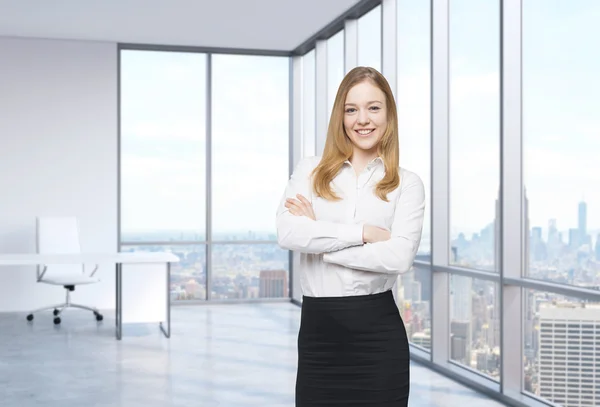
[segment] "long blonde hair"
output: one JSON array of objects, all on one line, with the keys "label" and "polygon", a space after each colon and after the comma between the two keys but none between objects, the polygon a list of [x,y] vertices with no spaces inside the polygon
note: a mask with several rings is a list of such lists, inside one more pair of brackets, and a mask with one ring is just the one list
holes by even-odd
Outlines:
[{"label": "long blonde hair", "polygon": [[313,171],[313,190],[316,195],[328,200],[335,201],[341,199],[332,190],[330,184],[343,166],[345,161],[349,160],[353,153],[353,145],[346,133],[344,127],[345,103],[347,95],[351,88],[364,81],[369,81],[380,89],[385,95],[386,100],[387,122],[386,130],[378,146],[378,154],[383,160],[385,171],[384,177],[377,183],[375,193],[381,199],[387,202],[387,194],[397,188],[400,183],[399,170],[399,150],[397,110],[392,91],[385,77],[375,69],[368,67],[356,67],[346,74],[340,85],[335,99],[329,124],[323,154],[320,162]]}]

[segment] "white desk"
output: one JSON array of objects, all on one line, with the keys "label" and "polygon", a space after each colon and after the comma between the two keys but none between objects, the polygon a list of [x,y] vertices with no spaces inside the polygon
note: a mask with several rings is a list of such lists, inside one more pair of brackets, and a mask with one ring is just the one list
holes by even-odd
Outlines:
[{"label": "white desk", "polygon": [[166,305],[167,309],[166,316],[166,328],[162,321],[159,328],[168,339],[170,336],[170,267],[171,263],[179,262],[179,258],[172,253],[158,252],[126,252],[124,253],[117,252],[113,253],[92,253],[70,254],[0,254],[0,266],[33,266],[53,264],[114,264],[116,268],[116,337],[119,341],[122,336],[122,264],[166,264],[166,285],[167,297]]}]

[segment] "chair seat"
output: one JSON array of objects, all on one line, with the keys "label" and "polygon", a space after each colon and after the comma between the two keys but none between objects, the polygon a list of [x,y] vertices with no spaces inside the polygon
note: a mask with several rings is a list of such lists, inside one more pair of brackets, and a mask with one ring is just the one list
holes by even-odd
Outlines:
[{"label": "chair seat", "polygon": [[72,285],[80,285],[91,284],[100,282],[100,279],[96,277],[90,277],[86,275],[82,275],[80,276],[55,276],[51,278],[44,278],[39,282],[55,285],[65,286]]}]

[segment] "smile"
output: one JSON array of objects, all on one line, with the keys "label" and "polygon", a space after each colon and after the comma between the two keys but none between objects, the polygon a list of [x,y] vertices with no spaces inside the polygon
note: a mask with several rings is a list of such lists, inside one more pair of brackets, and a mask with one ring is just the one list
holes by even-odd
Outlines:
[{"label": "smile", "polygon": [[360,130],[355,130],[358,134],[364,136],[368,135],[374,131],[376,129],[362,129]]}]

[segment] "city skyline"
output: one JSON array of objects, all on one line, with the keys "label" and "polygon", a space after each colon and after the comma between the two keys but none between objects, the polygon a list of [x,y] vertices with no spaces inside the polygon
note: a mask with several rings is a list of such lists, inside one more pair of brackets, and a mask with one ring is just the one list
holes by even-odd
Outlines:
[{"label": "city skyline", "polygon": [[[456,239],[462,232],[468,241],[494,223],[499,186],[499,85],[499,6],[493,2],[457,0],[450,3],[450,153],[450,239]],[[577,221],[575,207],[584,195],[589,209],[587,222],[590,233],[600,230],[599,194],[588,191],[594,183],[579,177],[590,172],[577,171],[577,166],[555,166],[557,156],[569,150],[555,130],[545,126],[546,115],[538,116],[537,101],[544,101],[540,106],[548,107],[544,82],[523,80],[524,102],[524,182],[529,201],[529,224],[531,228],[538,226],[546,233],[549,220],[556,218],[558,229],[566,237]],[[430,193],[430,104],[429,3],[398,2],[398,66],[396,96],[399,114],[399,130],[401,138],[401,165],[413,170],[422,177],[429,197]],[[272,188],[261,195],[249,193],[252,202],[246,202],[243,211],[223,207],[223,202],[230,200],[234,178],[227,176],[226,188],[221,188],[217,178],[213,180],[213,238],[227,240],[227,235],[248,236],[250,231],[261,239],[276,236],[274,214],[288,176],[288,164],[281,161],[280,182],[267,182]],[[177,190],[177,202],[185,202],[186,194],[193,193],[198,197],[194,203],[167,216],[158,206],[135,204],[146,195],[129,193],[129,202],[124,198],[124,209],[123,226],[123,233],[157,230],[148,223],[165,224],[163,229],[194,233],[204,238],[205,216],[204,176],[192,177],[182,169],[177,175],[189,179],[190,191],[184,188]],[[560,51],[536,46],[542,40],[538,33],[543,24],[552,25],[563,13],[556,3],[554,8],[543,8],[542,14],[535,11],[542,6],[539,2],[531,1],[523,4],[524,26],[524,79],[532,77],[529,72],[543,72],[546,79],[568,72],[568,66],[554,64],[550,70],[545,61]],[[314,49],[303,58],[303,80],[304,84],[302,146],[305,155],[315,154],[314,109]],[[380,5],[359,21],[359,62],[378,61],[380,57],[379,47],[369,47],[380,42]],[[338,33],[327,41],[328,82],[327,96],[329,112],[338,85],[343,76],[343,33]],[[249,73],[260,79],[254,93],[264,90],[264,97],[284,94],[270,77],[264,61],[274,61],[277,57],[236,56],[238,62],[251,61]],[[183,66],[171,54],[160,61],[181,85],[190,79],[204,78],[200,60],[190,67]],[[600,8],[589,1],[577,3],[585,8],[569,7],[569,27],[575,26],[579,17],[598,12]],[[592,118],[583,110],[585,120],[569,120],[569,126],[563,130],[583,131],[586,140]],[[420,254],[429,253],[431,206],[426,211]],[[257,161],[265,162],[274,157],[287,157],[287,145],[282,144],[279,152],[265,147]],[[234,148],[244,133],[241,127],[238,132],[232,131],[226,149]],[[203,138],[199,134],[175,128],[172,137]],[[257,206],[261,207],[260,216],[252,216],[254,224],[246,224],[247,218],[228,215],[252,213]],[[231,64],[225,77],[245,74],[237,71],[237,64]],[[287,84],[288,64],[280,70],[282,87]],[[223,85],[213,93],[229,93],[234,101],[237,94]],[[171,112],[180,112],[178,102],[187,103],[184,98],[172,100]],[[203,129],[204,117],[193,112],[197,129]],[[137,126],[152,134],[153,127],[142,121]],[[253,109],[242,100],[236,113]],[[566,184],[573,193],[556,192]],[[140,71],[135,64],[129,67],[132,76]],[[198,81],[195,94],[201,95],[204,89]],[[226,111],[213,108],[213,115],[222,116]],[[215,150],[213,158],[213,178],[218,157]],[[561,95],[570,100],[574,97],[563,89]],[[580,51],[574,50],[571,56],[586,57]],[[143,150],[134,150],[132,168],[137,154],[143,154]],[[204,167],[202,162],[196,169],[198,174],[203,173]],[[550,32],[566,44],[563,35]],[[289,119],[282,108],[278,117]],[[220,141],[223,137],[213,131],[213,138]],[[133,173],[146,173],[142,165]],[[187,151],[184,161],[194,162]],[[142,182],[157,183],[150,176]],[[254,154],[245,163],[254,163]],[[185,216],[193,213],[193,223]],[[582,147],[582,154],[593,151]],[[219,171],[226,171],[228,167],[221,165]],[[136,138],[144,139],[143,130]],[[569,77],[577,82],[582,78]],[[199,101],[196,107],[203,110]],[[553,116],[561,117],[562,111]]]},{"label": "city skyline", "polygon": [[[173,119],[161,125],[164,119],[144,121],[144,117],[159,117],[158,110],[137,108],[141,115],[139,121],[123,113],[123,172],[137,179],[123,178],[123,228],[133,230],[148,225],[150,219],[159,226],[189,228],[190,219],[205,214],[205,169],[203,97],[197,97],[193,104],[189,97],[177,94],[176,104],[165,111],[185,112],[188,117]],[[538,120],[536,101],[546,99],[542,83],[524,80],[524,95],[533,95],[524,100],[524,146],[525,184],[532,202],[531,223],[542,226],[551,218],[561,219],[559,225],[572,225],[575,221],[571,209],[584,196],[590,208],[589,223],[591,230],[600,228],[600,204],[600,192],[594,188],[595,174],[582,169],[592,167],[597,137],[590,137],[600,126],[597,121],[586,113],[577,120],[569,112],[568,121],[572,125],[562,131],[574,139],[568,142],[554,130],[536,122],[547,121],[548,113]],[[498,99],[499,72],[495,56],[491,68],[481,69],[480,73],[472,72],[479,64],[460,60],[460,46],[452,79],[451,98],[465,112],[474,111],[473,105],[483,104],[494,107],[494,126],[486,125],[493,135],[479,142],[468,134],[476,134],[479,126],[474,124],[465,136],[460,133],[451,137],[451,148],[457,158],[450,160],[468,163],[466,167],[454,167],[451,177],[451,231],[454,236],[462,230],[469,234],[482,228],[492,217],[498,186],[499,130],[497,105]],[[421,45],[418,52],[415,43],[401,44],[412,58],[410,63],[399,63],[398,97],[401,136],[401,159],[406,167],[418,173],[429,188],[429,131],[428,64],[426,28],[407,26],[399,35],[407,36],[407,30],[414,30],[420,34],[414,42]],[[255,218],[254,229],[268,231],[274,228],[272,217],[288,176],[287,153],[287,123],[280,151],[264,151],[264,157],[254,154],[251,163],[266,163],[278,158],[280,173],[272,171],[279,181],[267,182],[269,189],[260,195],[264,201],[252,203],[250,211],[257,210],[261,215]],[[189,63],[182,66],[176,53],[169,53],[168,58],[163,59],[165,76],[189,87],[189,80],[196,79],[192,94],[202,95],[205,90],[202,55],[185,56]],[[128,68],[131,74],[123,74],[124,110],[140,101],[134,99],[127,103],[127,79],[144,71],[161,70],[157,65],[141,60]],[[224,231],[238,230],[235,218],[219,215],[217,208],[229,200],[229,195],[213,203],[217,224]],[[495,51],[489,44],[497,42],[496,26],[491,28],[479,27],[480,35],[470,37]],[[287,79],[279,86],[261,86],[265,99],[288,100],[280,94],[287,92]],[[227,150],[238,144],[244,146],[243,140],[256,138],[230,131]],[[252,75],[259,75],[261,84],[273,83],[269,75],[276,72],[260,69],[258,62]],[[535,66],[536,58],[525,58],[524,75],[531,71],[548,71],[546,66]],[[228,160],[228,156],[213,156],[213,177],[227,169],[219,163]],[[493,7],[479,19],[497,20]],[[156,78],[137,77],[139,84],[157,83]],[[459,36],[453,43],[463,44],[468,50],[470,43]],[[224,181],[229,185],[236,179],[222,172]],[[539,54],[529,43],[525,35],[524,48]],[[339,77],[340,65],[332,67],[332,77]],[[261,118],[266,114],[250,110],[249,116]],[[459,21],[467,20],[457,10],[452,12]],[[205,225],[200,218],[191,220],[201,228]],[[163,206],[174,208],[173,213],[164,213]],[[213,140],[226,140],[214,131]],[[213,181],[213,193],[221,193],[217,186]],[[565,74],[555,66],[550,72]],[[335,41],[337,53],[341,42],[338,37]],[[465,31],[472,34],[474,28],[467,25]],[[543,139],[536,141],[535,134],[543,134]],[[573,95],[563,95],[574,104]],[[471,204],[465,204],[465,196],[471,197]],[[280,109],[281,117],[286,118],[288,113]],[[477,168],[477,178],[473,179],[473,168]],[[470,145],[462,146],[464,136]],[[268,58],[239,56],[240,60],[248,58]],[[331,81],[329,96],[335,87]],[[176,204],[172,202],[175,195],[179,196]],[[188,61],[193,57],[199,59],[193,63]],[[451,117],[465,114],[457,111]]]}]

